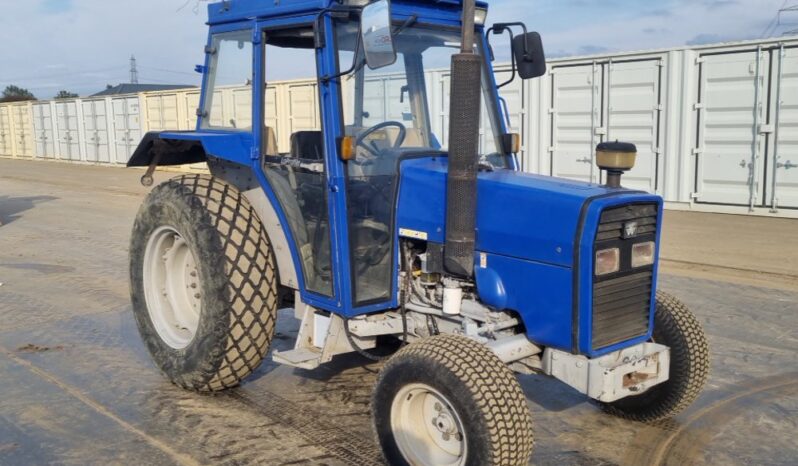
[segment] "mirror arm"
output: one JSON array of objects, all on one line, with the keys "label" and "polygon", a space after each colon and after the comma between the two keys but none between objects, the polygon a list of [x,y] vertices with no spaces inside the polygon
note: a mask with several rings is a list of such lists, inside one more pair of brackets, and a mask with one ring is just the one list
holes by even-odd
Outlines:
[{"label": "mirror arm", "polygon": [[[324,15],[328,13],[339,13],[343,12],[360,14],[362,11],[362,7],[350,7],[340,6],[338,7],[325,9],[319,12],[316,18],[314,28],[315,44],[316,48],[320,48],[325,47],[324,36],[318,32],[322,30],[322,20]],[[331,81],[351,73],[358,68],[358,57],[360,53],[361,39],[361,26],[359,21],[357,35],[354,51],[353,62],[349,69],[334,75],[324,76],[320,77],[320,81],[325,84]]]},{"label": "mirror arm", "polygon": [[[506,31],[510,35],[511,55],[511,76],[509,80],[497,86],[498,90],[508,85],[514,81],[516,77],[516,66],[514,46],[514,36],[512,30],[508,27],[511,23],[497,23],[487,31],[486,35],[487,35],[488,48],[491,55],[491,62],[496,58],[493,55],[493,49],[490,40],[491,33],[498,35],[502,34]],[[526,30],[525,25],[523,30]]]},{"label": "mirror arm", "polygon": [[417,22],[418,18],[418,16],[414,14],[414,15],[410,16],[405,22],[396,28],[395,28],[393,32],[393,36],[397,36],[407,28],[413,25]]}]

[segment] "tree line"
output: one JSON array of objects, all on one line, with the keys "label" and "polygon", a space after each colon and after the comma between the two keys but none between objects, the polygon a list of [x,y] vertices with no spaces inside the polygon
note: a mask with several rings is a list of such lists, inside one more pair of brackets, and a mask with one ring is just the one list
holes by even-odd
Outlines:
[{"label": "tree line", "polygon": [[[14,85],[8,85],[2,92],[0,95],[0,103],[28,101],[33,101],[38,100],[34,94],[27,89]],[[79,97],[78,94],[64,90],[60,90],[54,97],[54,99],[70,99]]]}]

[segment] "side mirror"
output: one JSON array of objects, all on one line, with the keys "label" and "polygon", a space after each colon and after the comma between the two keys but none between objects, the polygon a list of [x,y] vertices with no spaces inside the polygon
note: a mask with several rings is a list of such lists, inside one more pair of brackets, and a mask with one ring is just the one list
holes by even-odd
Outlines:
[{"label": "side mirror", "polygon": [[545,74],[546,70],[546,66],[545,55],[540,34],[536,32],[530,32],[514,37],[512,46],[518,72],[522,79],[530,79],[539,77]]},{"label": "side mirror", "polygon": [[375,70],[395,63],[397,56],[393,40],[391,22],[391,11],[390,0],[379,0],[364,7],[361,14],[361,37],[367,64],[371,70]]}]

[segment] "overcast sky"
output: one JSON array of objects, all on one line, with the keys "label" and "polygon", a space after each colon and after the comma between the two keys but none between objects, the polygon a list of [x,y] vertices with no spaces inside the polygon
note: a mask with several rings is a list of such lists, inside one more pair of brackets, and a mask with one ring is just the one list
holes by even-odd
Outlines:
[{"label": "overcast sky", "polygon": [[[0,0],[3,9],[0,17],[0,90],[11,83],[28,88],[39,98],[50,98],[62,89],[86,95],[103,90],[106,84],[129,82],[129,56],[136,54],[140,83],[197,84],[199,78],[192,70],[203,58],[202,50],[205,42],[206,4],[197,7],[196,0],[73,0]],[[557,56],[646,49],[756,38],[761,37],[785,0],[491,0],[489,22],[524,20],[530,29],[541,31],[548,56]],[[798,28],[795,24],[776,28],[775,35]],[[798,24],[798,13],[784,20]]]}]

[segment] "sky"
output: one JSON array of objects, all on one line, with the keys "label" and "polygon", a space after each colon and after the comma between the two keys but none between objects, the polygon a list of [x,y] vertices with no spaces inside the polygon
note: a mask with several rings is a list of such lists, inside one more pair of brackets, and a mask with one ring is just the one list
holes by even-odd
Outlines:
[{"label": "sky", "polygon": [[[85,95],[101,91],[107,85],[129,82],[130,55],[136,55],[140,82],[159,84],[198,84],[199,76],[193,71],[194,65],[203,61],[203,49],[206,39],[206,4],[192,0],[0,0],[0,44],[0,90],[11,84],[30,89],[40,99],[52,98],[61,89]],[[550,57],[660,48],[761,38],[786,0],[489,0],[490,8],[488,23],[523,20],[530,29],[539,31],[543,37],[546,53]],[[775,28],[772,35],[780,35],[790,29],[798,29],[798,12],[781,18],[786,24]],[[787,0],[787,5],[798,5],[798,1]]]}]

